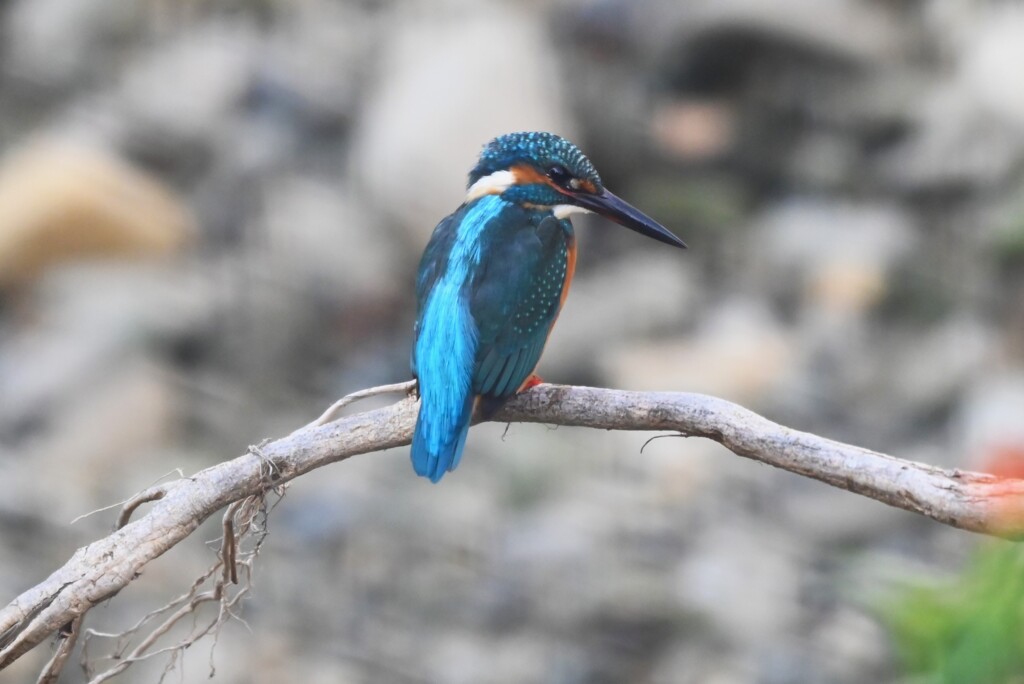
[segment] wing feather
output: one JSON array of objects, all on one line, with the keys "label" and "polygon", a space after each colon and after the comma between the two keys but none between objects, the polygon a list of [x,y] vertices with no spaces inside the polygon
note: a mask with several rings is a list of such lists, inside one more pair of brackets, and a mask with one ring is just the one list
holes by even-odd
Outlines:
[{"label": "wing feather", "polygon": [[475,280],[470,306],[478,327],[477,361],[473,379],[473,391],[486,397],[505,398],[515,393],[536,367],[551,328],[559,312],[566,275],[570,235],[565,223],[550,216],[539,221],[537,226],[508,231],[500,245],[501,253],[497,258],[483,259],[485,266]]}]

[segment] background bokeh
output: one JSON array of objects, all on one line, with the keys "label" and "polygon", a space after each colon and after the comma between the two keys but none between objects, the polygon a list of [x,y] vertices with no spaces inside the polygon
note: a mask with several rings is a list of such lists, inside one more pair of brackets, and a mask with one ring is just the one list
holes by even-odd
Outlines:
[{"label": "background bokeh", "polygon": [[[576,220],[581,253],[574,287],[539,370],[548,381],[624,388],[699,391],[733,400],[793,427],[929,463],[1014,473],[1024,455],[1024,14],[1019,3],[973,0],[576,0],[520,2],[493,0],[9,0],[0,3],[0,589],[5,603],[110,528],[113,511],[72,519],[125,498],[176,470],[192,473],[305,423],[344,392],[408,378],[416,260],[436,222],[461,202],[467,170],[488,138],[514,130],[552,130],[581,144],[612,189],[675,230],[692,248],[680,253],[597,219]],[[1023,573],[1015,550],[734,456],[711,443],[646,435],[524,425],[474,427],[461,468],[435,487],[413,475],[405,449],[359,457],[299,479],[276,508],[244,619],[225,626],[212,658],[218,682],[853,684],[865,682],[1005,682],[1021,643],[1019,586],[1007,595],[1005,579]],[[115,632],[183,590],[214,558],[216,528],[202,529],[88,619],[88,627]],[[187,652],[179,682],[207,681],[210,641]],[[32,681],[50,651],[43,647],[0,675],[1,682]],[[974,612],[988,601],[1015,610],[1018,622],[992,622]],[[119,681],[155,682],[164,661],[130,669]],[[959,651],[967,665],[939,662]]]}]

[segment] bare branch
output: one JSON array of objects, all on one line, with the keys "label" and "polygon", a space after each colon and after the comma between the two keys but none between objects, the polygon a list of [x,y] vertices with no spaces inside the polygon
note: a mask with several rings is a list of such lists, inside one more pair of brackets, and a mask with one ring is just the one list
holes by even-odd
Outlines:
[{"label": "bare branch", "polygon": [[[881,501],[958,528],[1003,537],[1020,537],[1024,530],[1024,482],[978,473],[945,469],[901,459],[781,426],[730,402],[708,396],[678,393],[643,393],[581,387],[540,385],[512,399],[493,419],[500,422],[533,422],[604,429],[663,431],[715,440],[735,453]],[[409,396],[391,406],[342,418],[332,424],[307,426],[286,437],[250,449],[248,453],[162,487],[162,495],[146,515],[111,534],[78,550],[62,568],[0,610],[0,668],[4,667],[61,628],[130,583],[145,565],[182,540],[219,509],[249,497],[258,497],[309,471],[358,454],[406,445],[411,439],[417,403]],[[334,416],[333,407],[321,420]],[[228,553],[220,561],[230,563]]]}]

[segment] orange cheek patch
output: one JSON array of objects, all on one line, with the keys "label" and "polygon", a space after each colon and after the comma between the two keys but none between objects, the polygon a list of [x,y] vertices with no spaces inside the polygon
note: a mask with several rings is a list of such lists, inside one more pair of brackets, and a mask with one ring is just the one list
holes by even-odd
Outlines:
[{"label": "orange cheek patch", "polygon": [[579,189],[591,194],[596,194],[597,190],[595,184],[588,180],[579,180],[578,185]]},{"label": "orange cheek patch", "polygon": [[515,183],[520,185],[545,183],[543,184],[553,185],[546,175],[542,174],[530,165],[522,164],[511,166],[510,170],[515,178]]}]

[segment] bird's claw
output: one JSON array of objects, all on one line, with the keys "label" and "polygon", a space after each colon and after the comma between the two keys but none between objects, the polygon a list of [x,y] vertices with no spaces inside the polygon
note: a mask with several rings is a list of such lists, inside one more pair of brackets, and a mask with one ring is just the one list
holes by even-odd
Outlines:
[{"label": "bird's claw", "polygon": [[531,374],[524,382],[519,391],[521,392],[544,383],[544,381],[539,375],[535,374]]}]

